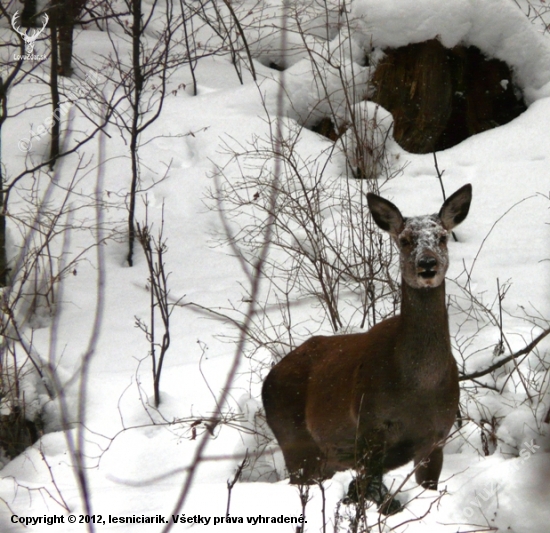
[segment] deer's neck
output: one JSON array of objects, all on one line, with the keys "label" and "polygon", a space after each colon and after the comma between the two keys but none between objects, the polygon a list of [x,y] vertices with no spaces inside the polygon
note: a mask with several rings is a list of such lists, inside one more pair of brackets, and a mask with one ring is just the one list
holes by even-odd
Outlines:
[{"label": "deer's neck", "polygon": [[401,325],[400,337],[397,343],[397,349],[401,359],[402,369],[412,381],[430,381],[435,384],[448,374],[450,365],[454,364],[450,343],[448,319],[445,301],[445,286],[444,281],[439,287],[428,289],[413,289],[402,280]]}]

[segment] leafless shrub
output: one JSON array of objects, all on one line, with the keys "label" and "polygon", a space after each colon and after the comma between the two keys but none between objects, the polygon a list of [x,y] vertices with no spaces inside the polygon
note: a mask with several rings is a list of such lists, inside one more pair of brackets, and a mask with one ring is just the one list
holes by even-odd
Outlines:
[{"label": "leafless shrub", "polygon": [[[468,422],[462,431],[464,443],[478,449],[480,454],[489,455],[499,448],[507,451],[518,446],[502,438],[498,429],[504,416],[493,409],[503,401],[516,408],[525,407],[531,411],[533,426],[542,431],[549,387],[550,364],[546,353],[539,348],[550,333],[550,321],[531,306],[518,305],[514,312],[506,304],[506,295],[510,287],[510,279],[503,283],[497,278],[494,285],[494,293],[479,294],[472,286],[472,272],[486,241],[496,224],[524,199],[515,204],[497,219],[482,242],[480,248],[469,269],[465,267],[457,279],[451,280],[455,289],[449,299],[449,312],[456,325],[453,341],[455,351],[458,355],[463,395],[461,405],[461,410],[464,420]],[[524,347],[516,348],[518,334],[524,340]],[[491,398],[500,398],[498,403],[491,402]],[[487,339],[485,345],[479,342],[480,338]]]},{"label": "leafless shrub", "polygon": [[[274,218],[274,233],[272,251],[263,270],[270,283],[266,307],[278,306],[280,320],[271,319],[258,328],[265,334],[251,340],[280,353],[280,349],[272,344],[275,340],[287,349],[295,346],[294,338],[300,326],[293,321],[292,308],[296,301],[309,302],[322,311],[314,320],[320,330],[327,320],[333,331],[345,331],[352,323],[362,328],[375,323],[394,311],[398,303],[397,286],[391,275],[393,256],[391,246],[381,238],[367,215],[366,194],[378,183],[368,180],[352,180],[332,175],[328,169],[332,149],[313,158],[304,158],[296,148],[301,128],[289,129],[282,150],[283,171],[277,186],[279,200],[272,214],[265,201],[273,190],[264,163],[274,156],[273,150],[258,140],[234,153],[231,162],[244,169],[242,176],[237,178],[228,174],[229,165],[218,170],[216,190],[211,193],[217,207],[230,222],[239,221],[240,226],[229,243],[238,247],[244,261],[250,262],[258,248],[258,237],[268,215]],[[390,305],[381,303],[390,295]],[[301,334],[310,334],[311,324]]]},{"label": "leafless shrub", "polygon": [[[136,316],[136,326],[144,332],[150,345],[150,353],[152,360],[152,365],[154,396],[154,404],[157,408],[160,403],[160,381],[164,359],[170,345],[170,317],[174,308],[180,301],[171,302],[169,297],[168,280],[169,274],[166,270],[165,259],[164,259],[167,248],[166,241],[163,235],[164,225],[164,208],[160,228],[156,237],[152,235],[152,228],[146,219],[144,225],[137,224],[137,237],[144,253],[149,273],[148,284],[148,289],[150,293],[150,314],[149,325]],[[160,343],[157,338],[156,330],[157,314],[159,315],[162,326]]]}]

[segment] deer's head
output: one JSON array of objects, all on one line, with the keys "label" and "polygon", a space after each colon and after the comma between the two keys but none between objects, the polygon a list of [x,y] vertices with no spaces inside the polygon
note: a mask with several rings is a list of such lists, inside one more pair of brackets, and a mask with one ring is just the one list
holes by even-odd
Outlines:
[{"label": "deer's head", "polygon": [[394,204],[383,198],[372,193],[368,193],[368,204],[374,220],[379,227],[391,235],[400,252],[400,263],[403,280],[411,287],[417,289],[438,287],[443,282],[449,263],[447,244],[448,239],[453,228],[462,222],[467,216],[471,202],[472,188],[469,183],[458,190],[444,202],[438,214],[405,218]]}]

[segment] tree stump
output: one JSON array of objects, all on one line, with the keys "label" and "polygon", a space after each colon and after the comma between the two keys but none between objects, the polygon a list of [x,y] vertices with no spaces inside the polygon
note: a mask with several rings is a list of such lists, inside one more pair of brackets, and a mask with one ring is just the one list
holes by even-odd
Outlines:
[{"label": "tree stump", "polygon": [[372,99],[392,113],[394,120],[394,139],[406,150],[413,153],[427,153],[452,147],[470,136],[506,123],[518,116],[526,109],[520,90],[513,84],[511,71],[505,63],[496,59],[487,59],[477,47],[460,45],[448,50],[436,39],[387,50],[386,55],[378,65],[373,77],[374,94]]}]

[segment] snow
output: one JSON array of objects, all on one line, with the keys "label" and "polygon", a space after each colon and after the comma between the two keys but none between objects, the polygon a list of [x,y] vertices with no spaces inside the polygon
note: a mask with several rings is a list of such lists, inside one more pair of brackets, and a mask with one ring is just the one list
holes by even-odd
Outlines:
[{"label": "snow", "polygon": [[547,39],[538,33],[512,2],[503,2],[499,0],[453,0],[446,2],[444,9],[431,0],[420,0],[414,3],[407,0],[392,0],[385,2],[374,0],[360,0],[353,3],[352,14],[359,17],[358,26],[363,42],[371,43],[373,47],[396,47],[437,38],[448,48],[461,44],[476,46],[488,56],[500,59],[512,67],[517,81],[524,89],[529,101],[549,95],[550,63],[550,49]]},{"label": "snow", "polygon": [[[238,8],[251,43],[258,81],[244,68],[242,86],[228,57],[219,54],[204,57],[197,62],[198,96],[190,96],[191,78],[186,64],[173,73],[160,119],[144,132],[141,149],[142,181],[137,220],[152,222],[155,235],[163,216],[169,289],[173,301],[203,306],[176,306],[171,317],[171,343],[161,376],[161,406],[154,408],[149,346],[135,319],[148,320],[150,309],[145,258],[138,251],[133,268],[126,266],[126,205],[130,171],[127,140],[117,127],[108,126],[102,161],[99,136],[78,151],[87,167],[77,173],[78,155],[71,155],[58,164],[54,186],[45,174],[23,178],[12,193],[10,215],[28,222],[32,217],[29,196],[48,193],[52,211],[63,204],[70,183],[73,189],[62,223],[73,224],[67,242],[61,233],[53,244],[55,258],[65,245],[69,258],[83,255],[58,286],[59,299],[51,307],[44,299],[23,334],[41,362],[51,365],[63,389],[62,402],[49,400],[42,381],[27,362],[22,381],[29,416],[41,410],[46,434],[20,456],[6,463],[0,473],[0,531],[7,533],[54,531],[73,533],[86,531],[86,523],[67,523],[68,509],[75,516],[86,514],[76,477],[70,442],[83,430],[85,463],[93,513],[105,517],[178,515],[211,517],[207,531],[295,531],[296,524],[246,524],[246,517],[298,517],[303,513],[297,488],[284,479],[284,461],[260,414],[260,384],[273,360],[314,332],[332,334],[332,328],[317,300],[296,287],[274,286],[264,279],[258,300],[265,302],[254,322],[256,334],[271,344],[249,345],[222,409],[225,419],[214,429],[206,427],[234,359],[239,331],[231,320],[242,320],[248,306],[250,266],[244,266],[221,236],[226,231],[216,206],[216,188],[235,189],[244,200],[240,205],[223,205],[230,231],[252,228],[259,234],[270,191],[261,185],[273,171],[272,145],[281,79],[285,86],[283,131],[294,151],[303,183],[282,183],[287,198],[303,198],[322,181],[318,220],[326,235],[345,241],[346,209],[339,204],[341,198],[360,199],[366,183],[347,178],[343,147],[356,148],[348,133],[337,145],[306,129],[330,112],[341,125],[351,118],[343,86],[355,84],[358,96],[351,108],[378,124],[369,134],[374,147],[384,141],[395,176],[381,184],[380,194],[397,205],[405,217],[436,213],[443,202],[432,155],[408,154],[392,141],[388,112],[358,99],[366,93],[371,70],[362,60],[364,55],[379,56],[382,49],[439,37],[445,46],[476,45],[487,55],[509,63],[530,107],[511,123],[477,135],[436,155],[448,196],[467,182],[474,186],[470,215],[455,231],[460,241],[449,243],[448,297],[453,346],[460,369],[470,374],[495,362],[494,349],[500,339],[497,284],[507,289],[502,303],[506,354],[524,347],[545,327],[550,316],[550,151],[550,39],[511,2],[503,0],[449,0],[443,8],[433,0],[354,0],[347,28],[335,2],[328,3],[328,23],[323,25],[325,12],[314,7],[299,13],[314,56],[329,55],[333,61],[314,64],[292,19],[287,30],[293,54],[281,55],[280,2],[245,2]],[[447,445],[439,493],[421,490],[409,477],[411,464],[387,474],[386,485],[404,486],[398,497],[407,509],[386,519],[381,531],[456,533],[491,527],[515,533],[546,533],[550,519],[550,428],[543,420],[550,407],[549,381],[550,345],[547,338],[529,356],[516,360],[524,378],[520,381],[514,362],[479,380],[490,388],[462,381],[461,409],[466,417]],[[28,78],[9,92],[12,115],[2,130],[2,159],[8,180],[48,155],[48,135],[34,140],[28,155],[18,150],[18,142],[49,117],[48,106],[33,108],[49,94],[45,85]],[[306,511],[306,532],[322,529],[323,506],[328,529],[333,530],[337,505],[345,493],[352,473],[342,472],[312,489]],[[91,25],[77,32],[74,55],[82,60],[73,79],[83,80],[92,64],[99,70],[112,45],[106,34]],[[90,343],[97,306],[97,268],[105,269],[103,318],[86,379],[88,393],[82,426],[77,421],[83,355]],[[100,201],[109,239],[103,247],[104,265],[98,262],[93,225],[96,213],[91,201],[100,162],[104,183]],[[183,509],[174,510],[199,441],[212,432]],[[76,105],[63,120],[67,145],[93,128]],[[246,450],[253,456],[231,493],[230,516],[244,518],[244,524],[214,523],[214,517],[226,517],[228,480],[232,480]],[[294,219],[279,242],[313,251],[317,244]],[[357,329],[357,295],[348,290],[340,296],[345,331]],[[96,531],[162,532],[163,524],[98,524]],[[64,516],[64,524],[21,526],[13,517]],[[22,230],[8,218],[9,256],[15,258],[23,239]],[[291,260],[280,245],[270,252],[271,265]],[[122,55],[130,46],[116,31],[112,36]],[[7,20],[0,21],[0,38],[13,39]],[[369,526],[378,523],[380,516],[372,506],[366,513]],[[490,441],[490,455],[486,457],[479,427]],[[47,64],[36,69],[37,78],[48,80]],[[267,68],[270,63],[290,66],[283,73]],[[340,506],[341,531],[346,531],[345,506]],[[480,305],[470,302],[463,287],[469,287]],[[196,34],[206,42],[209,30],[202,26]],[[287,287],[291,301],[277,300]],[[200,527],[178,524],[174,531]]]}]

